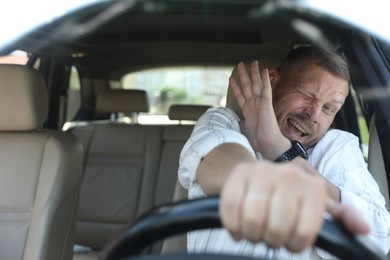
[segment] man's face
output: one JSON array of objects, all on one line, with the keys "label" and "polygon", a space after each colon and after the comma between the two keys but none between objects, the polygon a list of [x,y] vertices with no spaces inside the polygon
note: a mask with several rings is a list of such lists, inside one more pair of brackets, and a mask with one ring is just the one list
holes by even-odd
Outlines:
[{"label": "man's face", "polygon": [[331,125],[336,114],[343,104],[348,94],[348,82],[342,78],[334,76],[320,66],[313,64],[309,64],[305,69],[284,75],[279,74],[278,79],[274,82],[273,89],[273,104],[277,120],[282,133],[286,137],[290,140],[297,140],[304,144],[307,148],[316,144],[320,138],[324,135]]}]

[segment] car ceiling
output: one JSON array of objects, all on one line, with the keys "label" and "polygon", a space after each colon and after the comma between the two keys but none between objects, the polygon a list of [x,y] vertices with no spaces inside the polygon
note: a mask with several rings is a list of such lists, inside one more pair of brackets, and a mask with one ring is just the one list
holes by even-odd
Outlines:
[{"label": "car ceiling", "polygon": [[[259,57],[264,61],[273,65],[295,44],[303,44],[308,42],[303,36],[290,28],[292,20],[286,19],[287,13],[272,15],[258,15],[276,1],[242,0],[215,0],[201,1],[189,0],[185,1],[171,0],[139,0],[137,1],[107,1],[99,2],[89,8],[78,10],[46,25],[17,42],[13,48],[25,50],[43,55],[47,54],[71,60],[82,70],[87,67],[89,76],[105,75],[114,78],[119,78],[123,73],[128,71],[159,66],[194,65],[233,65],[242,60],[251,60]],[[330,36],[335,36],[333,31]]]}]

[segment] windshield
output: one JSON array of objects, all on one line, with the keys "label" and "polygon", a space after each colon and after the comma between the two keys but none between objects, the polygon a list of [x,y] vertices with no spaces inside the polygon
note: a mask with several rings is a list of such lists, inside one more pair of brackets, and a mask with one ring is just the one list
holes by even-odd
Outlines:
[{"label": "windshield", "polygon": [[44,0],[30,1],[23,1],[17,0],[15,1],[3,1],[0,3],[0,7],[3,12],[0,17],[0,24],[2,24],[0,31],[0,50],[10,43],[34,29],[47,23],[67,13],[83,7],[94,2],[100,2],[97,0],[56,0],[48,1]]}]

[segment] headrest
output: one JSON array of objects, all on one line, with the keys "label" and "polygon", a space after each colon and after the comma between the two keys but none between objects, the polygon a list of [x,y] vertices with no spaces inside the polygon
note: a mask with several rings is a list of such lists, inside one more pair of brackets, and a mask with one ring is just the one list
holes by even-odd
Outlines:
[{"label": "headrest", "polygon": [[[242,112],[232,91],[229,83],[229,85],[226,102],[226,107],[230,108],[238,115],[240,119],[244,119]],[[260,71],[265,68],[269,68],[270,69],[275,68],[279,65],[278,64],[277,62],[273,62],[267,61],[266,64],[260,60],[258,61],[259,65],[259,69]],[[237,68],[237,64],[233,70],[231,75],[240,86],[241,86],[239,75]],[[245,60],[244,65],[249,76],[250,76],[251,66],[252,61],[246,61]]]},{"label": "headrest", "polygon": [[48,97],[45,80],[39,72],[29,67],[23,65],[7,64],[0,64],[0,131],[16,131],[31,130],[39,128],[46,121],[48,113]]},{"label": "headrest", "polygon": [[132,112],[148,112],[149,110],[147,95],[146,91],[142,90],[137,90],[122,89],[118,90],[108,90],[97,93],[96,108],[96,112],[101,113]]},{"label": "headrest", "polygon": [[182,105],[176,104],[178,105],[171,105],[169,111],[168,116],[170,120],[182,120],[197,121],[201,115],[205,113],[211,106],[203,105]]}]

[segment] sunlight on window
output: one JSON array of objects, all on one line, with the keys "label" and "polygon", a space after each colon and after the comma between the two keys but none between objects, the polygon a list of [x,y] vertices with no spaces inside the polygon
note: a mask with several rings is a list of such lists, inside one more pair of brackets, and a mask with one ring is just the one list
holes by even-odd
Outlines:
[{"label": "sunlight on window", "polygon": [[150,114],[161,115],[167,115],[169,108],[172,104],[198,104],[216,106],[225,106],[228,83],[228,79],[232,71],[231,67],[178,67],[172,67],[170,68],[163,68],[148,70],[127,74],[122,79],[122,86],[126,89],[141,89],[147,91],[150,105]]}]

